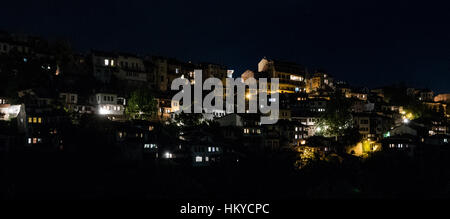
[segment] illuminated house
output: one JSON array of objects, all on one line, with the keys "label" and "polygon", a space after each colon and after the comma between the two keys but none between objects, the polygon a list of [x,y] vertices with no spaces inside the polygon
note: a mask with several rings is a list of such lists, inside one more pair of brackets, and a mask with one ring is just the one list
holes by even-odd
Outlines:
[{"label": "illuminated house", "polygon": [[119,98],[116,94],[106,93],[99,93],[92,95],[89,100],[90,104],[94,106],[96,114],[103,115],[110,117],[120,116],[124,115],[125,106],[126,102],[123,98]]},{"label": "illuminated house", "polygon": [[148,79],[151,75],[151,71],[149,67],[143,58],[137,56],[132,54],[97,51],[91,51],[91,58],[93,74],[95,78],[103,83],[110,83],[113,76],[122,82],[127,83],[123,85],[132,86],[143,86],[147,85]]},{"label": "illuminated house", "polygon": [[63,144],[64,142],[60,133],[62,128],[68,121],[65,113],[63,109],[58,109],[54,106],[58,96],[47,93],[49,91],[41,90],[29,90],[18,91],[20,101],[23,101],[25,108],[24,118],[25,122],[24,140],[26,149],[44,151],[48,151],[63,150]]},{"label": "illuminated house", "polygon": [[202,166],[210,166],[215,164],[221,161],[222,156],[223,152],[223,147],[219,146],[211,141],[207,141],[209,142],[190,142],[189,145],[191,152],[192,165],[197,167]]},{"label": "illuminated house", "polygon": [[110,83],[112,78],[113,74],[118,72],[117,63],[118,57],[115,53],[96,51],[92,51],[91,56],[92,67],[93,69],[93,74],[96,79],[103,83]]},{"label": "illuminated house", "polygon": [[269,83],[271,78],[279,78],[279,93],[286,93],[305,92],[305,82],[306,68],[302,66],[295,63],[275,60],[270,60],[264,57],[258,64],[258,75],[254,78],[268,78]]},{"label": "illuminated house", "polygon": [[225,145],[221,141],[220,143],[216,141],[214,135],[211,133],[206,131],[199,127],[192,127],[183,132],[183,137],[184,141],[180,142],[176,148],[168,149],[164,149],[163,154],[162,159],[172,159],[177,162],[183,163],[197,167],[212,166],[216,165],[222,161],[224,150]]},{"label": "illuminated house", "polygon": [[363,138],[364,139],[369,139],[377,141],[378,140],[383,136],[383,134],[387,132],[392,125],[392,123],[390,119],[386,117],[379,115],[375,113],[353,113],[353,117],[354,127],[358,127],[359,131]]},{"label": "illuminated house", "polygon": [[306,80],[306,92],[309,93],[310,93],[321,90],[327,90],[325,89],[330,88],[334,89],[333,79],[329,74],[319,71],[315,73],[312,76],[307,79]]},{"label": "illuminated house", "polygon": [[308,126],[304,125],[298,121],[280,120],[275,124],[267,125],[263,125],[263,134],[265,145],[265,149],[272,151],[287,150],[295,146],[305,145],[305,139],[309,138],[308,133]]},{"label": "illuminated house", "polygon": [[346,148],[347,153],[348,153],[355,156],[366,156],[370,153],[383,150],[382,149],[382,144],[374,140],[370,139],[363,139],[362,141],[357,143],[356,145],[349,147]]},{"label": "illuminated house", "polygon": [[352,88],[350,92],[348,92],[344,93],[346,98],[355,98],[363,101],[367,101],[368,97],[370,92],[368,88]]},{"label": "illuminated house", "polygon": [[171,98],[167,96],[161,96],[155,98],[157,102],[157,113],[153,115],[153,120],[156,120],[165,121],[171,118],[172,118],[173,113],[179,110],[179,103],[177,102],[173,102]]},{"label": "illuminated house", "polygon": [[254,151],[262,150],[265,145],[266,145],[264,141],[263,135],[263,131],[260,122],[261,114],[241,114],[240,117],[242,120],[242,127],[241,131],[242,135],[242,141],[240,142],[244,148],[249,150]]},{"label": "illuminated house", "polygon": [[450,103],[450,94],[441,94],[437,95],[435,98],[434,96],[434,100],[435,102],[439,102],[448,103],[446,104]]},{"label": "illuminated house", "polygon": [[302,101],[298,102],[295,106],[295,109],[299,111],[311,112],[315,112],[322,113],[326,111],[328,101],[329,100],[320,98],[317,98],[313,99],[309,99]]},{"label": "illuminated house", "polygon": [[16,120],[17,128],[18,133],[24,133],[26,130],[27,126],[25,106],[24,104],[19,105],[1,104],[0,105],[0,121],[11,121]]},{"label": "illuminated house", "polygon": [[24,105],[18,105],[4,104],[0,104],[0,121],[10,121],[10,120],[18,117],[20,113],[24,110]]},{"label": "illuminated house", "polygon": [[413,156],[415,152],[416,148],[418,144],[417,137],[413,135],[405,134],[401,134],[403,135],[394,135],[389,137],[382,140],[382,146],[384,151],[399,152],[405,153],[409,155],[409,156]]},{"label": "illuminated house", "polygon": [[299,110],[294,110],[292,113],[292,121],[296,121],[305,126],[304,128],[307,132],[307,137],[309,137],[314,136],[317,130],[316,126],[318,122],[320,117],[320,113],[316,112],[307,111]]}]

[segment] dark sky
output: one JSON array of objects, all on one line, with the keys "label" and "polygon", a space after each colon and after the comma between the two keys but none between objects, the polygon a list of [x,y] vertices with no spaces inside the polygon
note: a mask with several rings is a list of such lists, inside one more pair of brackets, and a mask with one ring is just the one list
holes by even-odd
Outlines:
[{"label": "dark sky", "polygon": [[83,51],[91,48],[163,55],[194,61],[206,61],[224,64],[241,73],[247,69],[256,69],[258,61],[264,56],[298,62],[311,68],[322,67],[339,79],[346,80],[352,84],[372,87],[400,82],[419,87],[428,87],[438,92],[450,92],[450,20],[449,5],[439,4],[428,1],[417,3],[402,1],[297,1],[276,0],[272,1],[220,1],[150,1],[89,0],[69,1],[16,1],[1,2],[0,28],[8,31],[35,34],[50,38],[61,37],[70,39],[76,48]]}]

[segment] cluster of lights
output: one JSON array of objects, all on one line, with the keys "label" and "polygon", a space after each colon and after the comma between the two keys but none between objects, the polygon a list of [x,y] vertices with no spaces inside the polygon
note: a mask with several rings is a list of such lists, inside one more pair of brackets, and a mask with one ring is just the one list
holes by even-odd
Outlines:
[{"label": "cluster of lights", "polygon": [[102,108],[99,109],[99,114],[104,115],[105,115],[109,114],[109,110],[106,109],[102,107]]}]

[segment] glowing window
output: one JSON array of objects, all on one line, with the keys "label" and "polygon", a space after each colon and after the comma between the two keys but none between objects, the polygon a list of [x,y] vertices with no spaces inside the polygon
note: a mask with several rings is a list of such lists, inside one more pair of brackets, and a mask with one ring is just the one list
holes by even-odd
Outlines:
[{"label": "glowing window", "polygon": [[204,159],[200,156],[196,156],[195,160],[197,161],[195,162],[202,162],[203,160]]},{"label": "glowing window", "polygon": [[32,117],[29,117],[28,119],[28,123],[32,123]]},{"label": "glowing window", "polygon": [[37,118],[35,117],[33,117],[33,123],[37,123]]},{"label": "glowing window", "polygon": [[104,61],[104,65],[107,66],[109,65],[109,59],[105,59]]},{"label": "glowing window", "polygon": [[38,119],[38,123],[42,123],[42,118],[39,117]]}]

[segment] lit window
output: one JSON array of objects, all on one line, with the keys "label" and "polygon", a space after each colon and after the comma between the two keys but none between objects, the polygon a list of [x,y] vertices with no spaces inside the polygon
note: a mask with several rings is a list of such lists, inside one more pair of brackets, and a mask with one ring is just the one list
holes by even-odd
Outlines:
[{"label": "lit window", "polygon": [[37,138],[33,138],[33,144],[37,144]]},{"label": "lit window", "polygon": [[216,147],[216,152],[220,151],[219,150],[219,147]]},{"label": "lit window", "polygon": [[144,148],[147,148],[145,149],[150,148],[150,144],[144,144]]},{"label": "lit window", "polygon": [[28,138],[28,144],[32,144],[32,138]]},{"label": "lit window", "polygon": [[32,123],[32,117],[29,117],[28,119],[28,123]]},{"label": "lit window", "polygon": [[210,147],[208,147],[208,152],[211,152],[212,150],[212,148]]},{"label": "lit window", "polygon": [[195,162],[202,162],[203,160],[204,159],[200,156],[196,156],[195,160],[197,161]]},{"label": "lit window", "polygon": [[39,117],[38,119],[38,123],[42,123],[42,118]]},{"label": "lit window", "polygon": [[209,161],[209,157],[205,157],[205,161],[208,162]]},{"label": "lit window", "polygon": [[111,66],[114,66],[114,60],[111,60]]},{"label": "lit window", "polygon": [[35,117],[33,117],[33,123],[37,123],[37,118]]},{"label": "lit window", "polygon": [[104,62],[105,66],[108,66],[109,64],[109,59],[105,59]]}]

